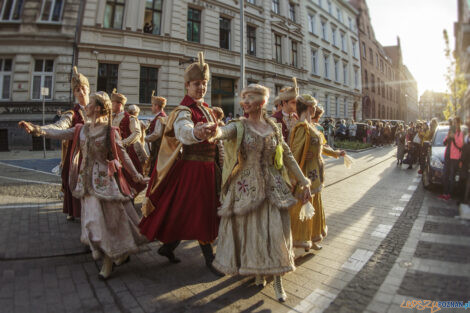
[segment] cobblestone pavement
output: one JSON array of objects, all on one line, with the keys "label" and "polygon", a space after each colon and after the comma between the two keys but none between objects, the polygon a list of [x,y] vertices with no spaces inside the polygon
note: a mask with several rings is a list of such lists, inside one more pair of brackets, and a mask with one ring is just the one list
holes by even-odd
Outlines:
[{"label": "cobblestone pavement", "polygon": [[[466,231],[467,224],[454,218],[449,211],[457,212],[455,203],[437,202],[435,196],[417,187],[419,179],[416,172],[395,167],[394,148],[387,147],[354,154],[356,161],[352,170],[346,170],[339,160],[328,160],[326,164],[326,186],[323,196],[329,232],[321,251],[306,254],[298,250],[297,271],[283,276],[289,300],[283,304],[277,302],[271,284],[262,289],[254,287],[251,277],[232,277],[216,278],[206,269],[198,244],[192,241],[184,241],[175,253],[184,261],[176,265],[170,264],[156,252],[160,244],[155,242],[145,246],[126,264],[115,269],[112,278],[105,282],[99,281],[97,275],[100,263],[94,262],[79,241],[79,223],[66,223],[59,199],[38,194],[52,195],[51,186],[23,181],[0,180],[0,307],[0,312],[207,312],[215,311],[230,312],[377,312],[413,311],[399,307],[403,299],[455,300],[468,296],[469,259],[462,247],[470,247]],[[26,180],[51,182],[53,176],[8,166],[0,164],[0,176]],[[462,234],[450,234],[449,225],[461,230]],[[1,191],[4,187],[16,192],[7,196]]]}]

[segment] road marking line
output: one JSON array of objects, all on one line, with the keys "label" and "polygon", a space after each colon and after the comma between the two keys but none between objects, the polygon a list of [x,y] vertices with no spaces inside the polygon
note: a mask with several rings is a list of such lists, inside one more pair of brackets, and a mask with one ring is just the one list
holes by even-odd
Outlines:
[{"label": "road marking line", "polygon": [[416,190],[418,186],[416,185],[410,185],[407,190],[414,191]]},{"label": "road marking line", "polygon": [[333,293],[317,288],[310,294],[305,298],[295,307],[287,313],[310,312],[322,312],[330,305],[332,301],[336,298],[337,294]]},{"label": "road marking line", "polygon": [[392,209],[392,210],[401,211],[405,210],[404,209],[404,207],[395,207],[393,208]]},{"label": "road marking line", "polygon": [[401,215],[401,213],[394,212],[390,212],[389,215],[396,216],[397,217]]},{"label": "road marking line", "polygon": [[8,177],[4,176],[0,176],[0,178],[6,179],[9,180],[24,182],[40,184],[51,185],[61,186],[61,184],[57,183],[50,182],[46,182],[30,180],[15,178]]},{"label": "road marking line", "polygon": [[10,164],[0,161],[0,164],[3,165],[26,170],[40,173],[45,174],[51,175],[56,177],[60,177],[61,176],[52,173],[38,170],[28,168],[20,166]]},{"label": "road marking line", "polygon": [[403,194],[399,201],[403,201],[408,202],[411,198],[411,194]]},{"label": "road marking line", "polygon": [[371,235],[372,236],[378,237],[381,238],[385,238],[390,231],[393,226],[394,225],[379,224]]},{"label": "road marking line", "polygon": [[342,268],[345,268],[355,272],[357,272],[360,270],[373,254],[373,251],[366,250],[362,249],[357,249],[353,254],[342,266]]}]

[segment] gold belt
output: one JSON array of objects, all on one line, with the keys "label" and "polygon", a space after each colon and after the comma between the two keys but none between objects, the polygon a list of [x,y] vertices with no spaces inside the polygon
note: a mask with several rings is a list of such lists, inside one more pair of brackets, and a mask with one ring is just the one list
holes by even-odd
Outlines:
[{"label": "gold belt", "polygon": [[187,160],[207,162],[215,161],[216,153],[216,144],[196,144],[194,145],[184,145],[183,147],[182,160]]}]

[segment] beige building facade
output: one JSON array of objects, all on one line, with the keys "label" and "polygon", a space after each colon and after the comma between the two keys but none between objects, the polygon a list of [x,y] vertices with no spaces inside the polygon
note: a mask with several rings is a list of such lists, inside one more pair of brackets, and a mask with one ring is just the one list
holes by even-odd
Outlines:
[{"label": "beige building facade", "polygon": [[342,0],[315,0],[313,1],[302,1],[305,23],[304,29],[305,37],[304,53],[307,57],[308,81],[312,87],[311,94],[320,101],[325,110],[324,117],[344,118],[362,120],[361,89],[361,66],[359,52],[359,45],[358,30],[356,24],[356,16],[358,12],[347,2]]},{"label": "beige building facade", "polygon": [[[361,63],[359,59],[359,40],[355,23],[357,11],[344,0],[244,0],[244,24],[240,23],[240,4],[239,0],[48,0],[0,0],[0,86],[0,147],[8,149],[12,142],[30,148],[34,140],[16,127],[17,122],[24,119],[39,123],[42,121],[42,104],[41,87],[48,87],[49,93],[45,98],[46,123],[51,122],[58,108],[63,111],[72,107],[74,101],[69,82],[73,64],[89,79],[91,92],[102,90],[110,92],[115,88],[128,97],[128,103],[141,106],[141,115],[150,115],[150,98],[153,90],[159,95],[168,99],[168,111],[180,103],[185,93],[183,78],[184,69],[195,59],[199,51],[204,51],[206,62],[210,64],[211,74],[206,100],[210,105],[222,107],[226,113],[241,114],[239,91],[242,84],[259,83],[271,88],[271,98],[268,110],[272,110],[272,101],[283,86],[292,86],[292,77],[297,77],[300,93],[308,93],[317,97],[325,108],[327,116],[360,120],[363,116],[361,101]],[[241,26],[244,30],[245,80],[240,82],[240,38]]]},{"label": "beige building facade", "polygon": [[367,4],[365,0],[351,0],[349,1],[359,12],[357,19],[359,34],[362,76],[362,95],[363,119],[403,119],[399,96],[400,84],[399,76],[387,51],[376,39],[371,21]]},{"label": "beige building facade", "polygon": [[34,139],[26,134],[16,126],[17,122],[22,119],[29,120],[39,123],[42,119],[42,102],[41,87],[48,87],[48,94],[44,96],[45,100],[45,112],[46,122],[50,122],[58,109],[64,110],[70,107],[71,94],[70,87],[70,76],[74,54],[75,37],[80,7],[80,0],[28,1],[0,1],[0,140],[0,150],[7,150],[13,146],[25,146],[31,148]]},{"label": "beige building facade", "polygon": [[[193,62],[199,51],[204,51],[205,59],[210,65],[211,77],[205,101],[214,106],[221,106],[226,113],[243,114],[237,101],[240,82],[240,31],[239,2],[234,0],[216,1],[188,1],[184,0],[170,1],[121,1],[89,0],[86,4],[79,46],[78,65],[82,72],[89,77],[92,90],[105,90],[109,92],[114,88],[127,96],[129,103],[138,104],[149,113],[150,95],[154,89],[158,95],[168,98],[169,107],[178,105],[184,94],[183,72],[186,66]],[[271,1],[245,1],[245,38],[246,56],[245,71],[246,83],[256,82],[270,87],[272,98],[282,86],[292,84],[291,77],[297,77],[301,91],[307,90],[307,72],[304,68],[305,58],[301,45],[304,40],[300,24],[287,18],[287,9],[281,6],[285,1],[280,2],[279,13],[274,13]],[[299,43],[296,53],[297,63],[292,65],[292,42]],[[299,5],[295,9],[300,14]]]}]

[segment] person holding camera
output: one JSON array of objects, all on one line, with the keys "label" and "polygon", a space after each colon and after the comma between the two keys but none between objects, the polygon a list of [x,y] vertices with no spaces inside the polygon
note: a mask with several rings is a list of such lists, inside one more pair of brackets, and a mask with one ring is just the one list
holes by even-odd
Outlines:
[{"label": "person holding camera", "polygon": [[444,144],[446,147],[445,153],[444,170],[443,183],[444,189],[443,194],[440,195],[439,198],[444,200],[448,200],[452,197],[450,195],[452,191],[455,178],[457,172],[459,167],[459,163],[461,156],[463,146],[463,142],[464,136],[461,130],[461,120],[459,117],[455,117],[452,124],[449,128],[449,132],[444,140]]}]

